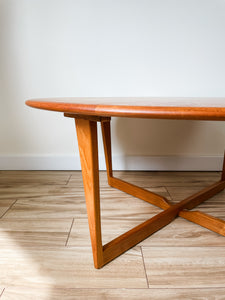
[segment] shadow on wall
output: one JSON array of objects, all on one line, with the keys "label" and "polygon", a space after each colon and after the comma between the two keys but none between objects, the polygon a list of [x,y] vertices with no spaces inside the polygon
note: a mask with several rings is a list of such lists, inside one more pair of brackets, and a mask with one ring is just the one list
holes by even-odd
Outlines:
[{"label": "shadow on wall", "polygon": [[130,155],[172,155],[180,153],[185,153],[190,146],[191,141],[198,127],[192,122],[184,120],[179,121],[173,120],[159,120],[119,118],[116,123],[116,135],[123,150],[125,154]]},{"label": "shadow on wall", "polygon": [[[221,133],[218,129],[218,123],[202,121],[172,120],[138,119],[125,118],[118,118],[113,128],[116,141],[120,150],[125,157],[134,156],[157,156],[161,157],[172,156],[176,156],[176,168],[178,169],[183,167],[183,156],[197,156],[202,154],[207,155],[215,152],[213,140],[220,141],[221,139]],[[221,154],[224,150],[221,140]],[[209,153],[204,153],[206,148]],[[164,165],[159,165],[162,170]],[[163,164],[163,159],[159,161]],[[169,168],[165,165],[165,169]]]}]

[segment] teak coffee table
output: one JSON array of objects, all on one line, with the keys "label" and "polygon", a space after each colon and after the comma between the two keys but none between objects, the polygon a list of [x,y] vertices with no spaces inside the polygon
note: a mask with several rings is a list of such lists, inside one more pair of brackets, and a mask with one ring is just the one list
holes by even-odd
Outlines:
[{"label": "teak coffee table", "polygon": [[[198,211],[189,211],[197,206],[211,197],[220,192],[225,188],[225,158],[224,160],[221,180],[193,195],[174,205],[170,204],[166,198],[159,195],[114,177],[112,167],[110,122],[112,117],[127,117],[157,119],[196,120],[206,120],[225,121],[225,98],[109,98],[50,98],[48,99],[37,99],[25,101],[27,105],[36,108],[54,111],[63,112],[65,117],[69,117],[75,119],[85,194],[90,234],[92,246],[94,265],[96,268],[100,268],[112,260],[171,222],[178,216],[193,222],[224,236],[225,236],[225,221],[211,216]],[[101,123],[107,171],[108,183],[110,186],[118,189],[156,206],[164,210],[160,213],[104,245],[102,245],[100,208],[99,177],[98,155],[97,122]],[[204,106],[198,106],[198,103],[204,103]],[[169,105],[164,106],[164,103],[169,103]],[[182,106],[177,103],[183,103]]]}]

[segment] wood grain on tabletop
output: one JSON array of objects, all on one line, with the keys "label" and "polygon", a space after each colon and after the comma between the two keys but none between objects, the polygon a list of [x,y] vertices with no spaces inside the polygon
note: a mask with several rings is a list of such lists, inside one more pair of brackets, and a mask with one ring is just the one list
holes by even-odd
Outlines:
[{"label": "wood grain on tabletop", "polygon": [[207,120],[225,120],[225,98],[194,98],[174,97],[168,98],[158,97],[128,97],[96,98],[87,98],[83,97],[79,98],[63,98],[32,99],[25,101],[27,105],[35,108],[84,115],[105,116],[126,117],[145,118],[178,119]]}]

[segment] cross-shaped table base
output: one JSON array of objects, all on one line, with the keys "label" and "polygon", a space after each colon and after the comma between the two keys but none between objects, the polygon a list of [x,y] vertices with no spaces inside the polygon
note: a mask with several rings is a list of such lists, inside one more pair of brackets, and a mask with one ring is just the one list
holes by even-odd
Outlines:
[{"label": "cross-shaped table base", "polygon": [[[198,211],[189,211],[221,191],[225,188],[225,160],[224,158],[223,170],[221,180],[193,195],[174,205],[170,204],[166,198],[154,193],[114,177],[112,169],[111,141],[110,122],[110,117],[86,116],[87,117],[71,114],[64,113],[65,116],[75,118],[82,171],[90,233],[92,245],[94,264],[96,268],[100,268],[112,260],[171,222],[179,216],[209,229],[221,235],[225,236],[225,221],[211,216]],[[101,122],[102,134],[103,139],[106,163],[108,180],[110,186],[118,189],[156,206],[164,210],[155,216],[137,226],[106,244],[102,246],[100,206],[99,180],[98,157],[97,122]]]}]

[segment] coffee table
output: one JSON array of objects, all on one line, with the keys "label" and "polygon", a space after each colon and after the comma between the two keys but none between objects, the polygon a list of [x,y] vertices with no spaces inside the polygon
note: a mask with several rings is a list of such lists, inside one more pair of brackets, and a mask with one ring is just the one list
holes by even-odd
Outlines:
[{"label": "coffee table", "polygon": [[[219,219],[198,211],[191,211],[192,209],[221,191],[225,188],[225,158],[224,160],[221,179],[217,182],[178,203],[173,205],[164,197],[124,181],[113,176],[111,146],[111,136],[110,127],[111,117],[125,117],[159,119],[225,121],[225,98],[134,98],[130,97],[128,98],[59,98],[35,99],[26,101],[26,105],[36,108],[54,111],[63,112],[65,117],[74,118],[76,126],[84,187],[92,248],[94,264],[95,268],[100,268],[112,260],[171,222],[179,216],[225,236],[225,221]],[[145,201],[162,209],[163,211],[155,216],[137,226],[104,245],[102,244],[100,206],[99,179],[98,154],[97,122],[101,122],[108,181],[109,185]]]}]

